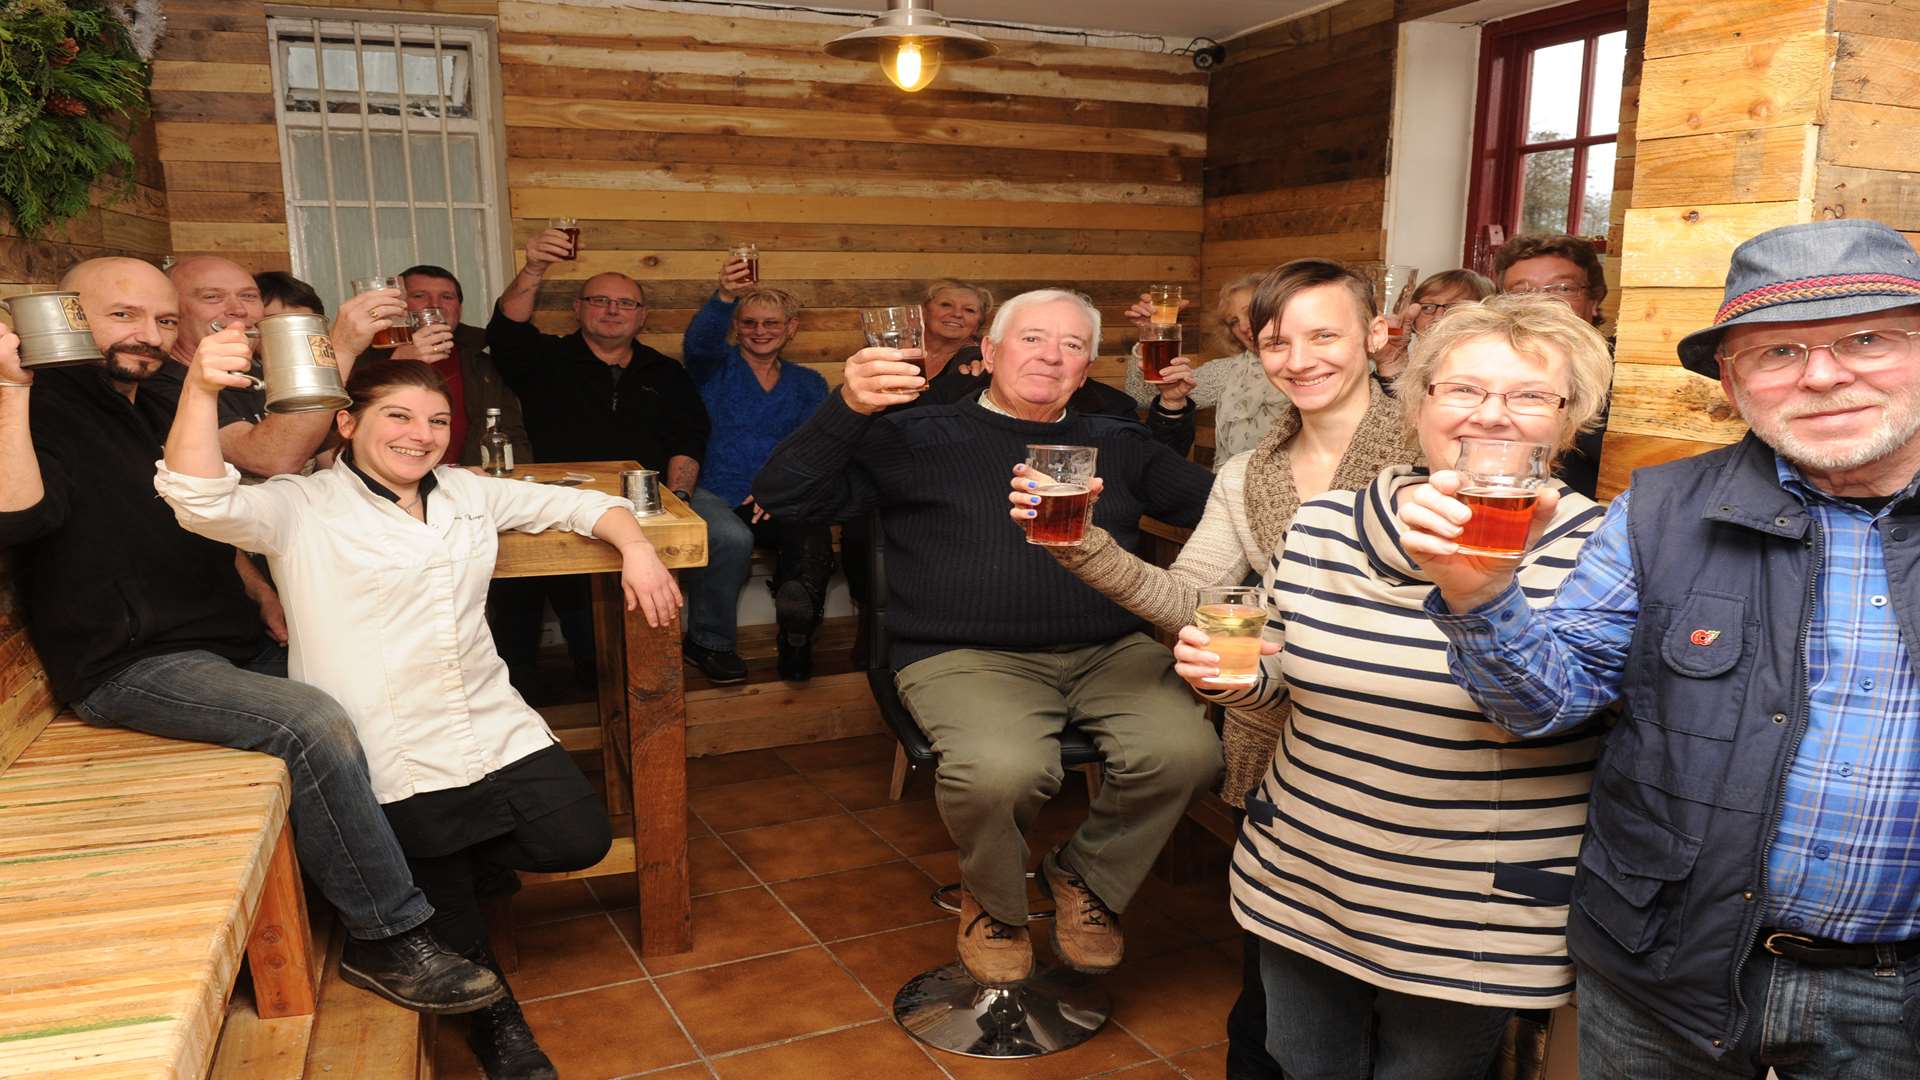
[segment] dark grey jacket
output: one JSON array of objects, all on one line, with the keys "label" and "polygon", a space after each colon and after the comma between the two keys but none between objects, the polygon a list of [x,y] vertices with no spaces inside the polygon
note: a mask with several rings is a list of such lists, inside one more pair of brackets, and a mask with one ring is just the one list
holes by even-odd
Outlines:
[{"label": "dark grey jacket", "polygon": [[[1623,691],[1628,713],[1609,735],[1596,778],[1567,931],[1573,956],[1715,1055],[1735,1043],[1754,1019],[1737,986],[1766,912],[1767,853],[1779,821],[1784,778],[1807,724],[1808,684],[1803,643],[1810,627],[1822,540],[1809,513],[1778,481],[1773,451],[1751,435],[1734,446],[1634,473],[1628,517],[1641,610],[1630,648]],[[1908,500],[1878,520],[1896,617],[1907,642],[1920,641],[1920,500]],[[1690,638],[1702,627],[1722,631],[1704,647]]]}]

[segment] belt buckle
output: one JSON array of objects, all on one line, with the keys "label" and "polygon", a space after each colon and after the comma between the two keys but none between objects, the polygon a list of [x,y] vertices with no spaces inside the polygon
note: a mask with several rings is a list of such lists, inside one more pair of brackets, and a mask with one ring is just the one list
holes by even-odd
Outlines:
[{"label": "belt buckle", "polygon": [[1776,942],[1784,940],[1790,943],[1805,947],[1811,947],[1815,944],[1812,938],[1798,934],[1777,930],[1769,932],[1763,939],[1762,947],[1768,952],[1776,956],[1786,956],[1776,946]]}]

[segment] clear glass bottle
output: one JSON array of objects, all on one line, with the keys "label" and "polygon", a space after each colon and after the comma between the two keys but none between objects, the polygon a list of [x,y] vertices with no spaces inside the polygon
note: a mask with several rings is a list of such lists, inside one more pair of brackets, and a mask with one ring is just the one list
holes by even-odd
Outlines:
[{"label": "clear glass bottle", "polygon": [[497,408],[488,408],[485,414],[485,432],[480,444],[482,466],[489,475],[499,477],[511,477],[514,467],[512,442],[499,428],[501,410]]}]

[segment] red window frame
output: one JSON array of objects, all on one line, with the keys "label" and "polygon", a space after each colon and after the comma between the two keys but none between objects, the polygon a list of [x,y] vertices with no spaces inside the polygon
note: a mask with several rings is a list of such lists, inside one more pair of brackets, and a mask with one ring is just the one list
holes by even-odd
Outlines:
[{"label": "red window frame", "polygon": [[[1522,170],[1527,154],[1571,147],[1573,154],[1568,232],[1598,235],[1604,252],[1607,223],[1582,222],[1587,158],[1592,146],[1617,143],[1618,134],[1590,135],[1596,41],[1600,36],[1627,30],[1628,13],[1625,0],[1584,0],[1490,24],[1483,29],[1463,265],[1485,270],[1498,243],[1491,242],[1489,228],[1498,227],[1501,240],[1512,234],[1518,223],[1523,192]],[[1526,106],[1532,59],[1537,50],[1574,41],[1585,41],[1576,133],[1570,138],[1538,143],[1526,142]]]}]

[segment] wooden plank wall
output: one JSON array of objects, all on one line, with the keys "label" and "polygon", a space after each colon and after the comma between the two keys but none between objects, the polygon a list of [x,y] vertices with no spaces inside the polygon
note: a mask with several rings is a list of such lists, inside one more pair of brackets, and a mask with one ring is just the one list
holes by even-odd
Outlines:
[{"label": "wooden plank wall", "polygon": [[1680,369],[1673,346],[1686,332],[1710,323],[1721,296],[1731,251],[1741,241],[1774,226],[1825,218],[1870,217],[1889,222],[1920,243],[1920,44],[1920,2],[1909,0],[1753,0],[1705,5],[1676,0],[1651,0],[1643,75],[1634,201],[1624,227],[1623,303],[1618,368],[1602,478],[1603,491],[1618,491],[1633,468],[1695,453],[1739,439],[1746,430],[1716,384]]},{"label": "wooden plank wall", "polygon": [[1358,263],[1384,257],[1385,180],[1388,168],[1399,17],[1395,0],[1348,0],[1342,4],[1232,39],[1225,63],[1214,72],[1209,110],[1202,299],[1209,304],[1221,285],[1242,274],[1264,270],[1292,258],[1319,255]]},{"label": "wooden plank wall", "polygon": [[[680,332],[712,286],[729,239],[759,242],[764,280],[796,292],[808,307],[790,356],[837,376],[839,361],[860,344],[857,308],[915,298],[924,280],[947,275],[987,282],[1001,298],[1040,285],[1071,284],[1091,294],[1109,319],[1100,377],[1121,381],[1119,312],[1152,280],[1198,284],[1208,81],[1182,56],[1012,41],[991,62],[949,66],[932,89],[908,97],[887,84],[875,66],[828,59],[819,48],[845,26],[653,11],[612,0],[440,0],[437,9],[497,15],[514,246],[555,215],[582,219],[583,258],[556,268],[539,298],[537,321],[550,330],[568,329],[579,278],[614,269],[644,280],[653,310],[643,340],[677,356]],[[182,251],[217,251],[256,267],[286,267],[288,249],[261,0],[175,0],[154,88],[162,156],[176,201],[172,239]],[[473,322],[484,320],[485,301],[470,301]]]}]

